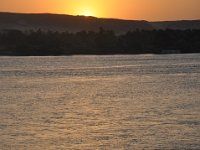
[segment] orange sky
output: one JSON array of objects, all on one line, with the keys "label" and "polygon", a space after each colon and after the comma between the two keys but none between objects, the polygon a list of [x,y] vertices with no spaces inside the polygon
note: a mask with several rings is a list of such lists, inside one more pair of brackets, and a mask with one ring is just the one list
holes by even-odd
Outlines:
[{"label": "orange sky", "polygon": [[64,14],[81,15],[92,15],[97,17],[116,18],[128,19],[139,20],[147,20],[151,21],[160,20],[170,20],[193,19],[200,19],[200,0],[0,0],[0,11],[13,12],[39,13],[47,13],[45,12],[52,13]]}]

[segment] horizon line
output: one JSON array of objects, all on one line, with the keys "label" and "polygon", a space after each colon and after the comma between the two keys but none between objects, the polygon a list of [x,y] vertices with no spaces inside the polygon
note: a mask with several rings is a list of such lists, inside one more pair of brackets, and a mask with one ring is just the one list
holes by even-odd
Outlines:
[{"label": "horizon line", "polygon": [[200,17],[199,19],[184,19],[168,20],[153,20],[137,19],[139,20],[135,19],[129,19],[109,17],[103,17],[91,16],[79,15],[75,15],[63,13],[59,13],[47,12],[23,12],[7,11],[0,11],[0,13],[16,14],[34,15],[43,15],[41,14],[46,15],[44,14],[49,15],[57,15],[72,16],[77,17],[77,16],[89,18],[104,19],[112,19],[117,20],[132,21],[140,21],[155,22],[167,22],[182,21],[200,21]]}]

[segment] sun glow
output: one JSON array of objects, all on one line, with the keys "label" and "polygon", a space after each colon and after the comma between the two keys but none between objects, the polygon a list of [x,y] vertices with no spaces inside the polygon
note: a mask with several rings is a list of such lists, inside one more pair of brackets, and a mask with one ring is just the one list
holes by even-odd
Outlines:
[{"label": "sun glow", "polygon": [[85,10],[81,12],[80,15],[87,16],[94,16],[94,14],[89,10]]},{"label": "sun glow", "polygon": [[44,12],[48,13],[65,14],[77,16],[77,15],[92,16],[103,18],[117,18],[126,19],[155,21],[168,20],[187,20],[189,19],[196,20],[200,19],[200,10],[199,8],[200,4],[200,0],[0,0],[0,12],[11,12],[34,13],[44,13]]},{"label": "sun glow", "polygon": [[87,9],[80,11],[79,15],[86,16],[94,16],[94,14],[91,10]]}]

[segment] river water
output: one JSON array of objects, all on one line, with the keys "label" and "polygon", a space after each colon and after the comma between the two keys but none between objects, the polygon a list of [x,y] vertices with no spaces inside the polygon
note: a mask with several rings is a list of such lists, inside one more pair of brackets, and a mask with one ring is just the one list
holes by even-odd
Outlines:
[{"label": "river water", "polygon": [[188,55],[147,55],[85,56],[41,57],[0,57],[0,149],[3,150],[48,150],[67,149],[72,150],[117,149],[121,150],[144,149],[200,149],[200,54],[190,54]]}]

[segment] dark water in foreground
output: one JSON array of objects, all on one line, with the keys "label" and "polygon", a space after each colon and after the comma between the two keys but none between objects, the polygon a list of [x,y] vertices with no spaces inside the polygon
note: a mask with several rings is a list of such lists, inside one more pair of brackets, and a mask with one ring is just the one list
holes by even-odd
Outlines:
[{"label": "dark water in foreground", "polygon": [[168,55],[108,56],[81,56],[59,57],[0,57],[0,150],[15,149],[41,150],[46,149],[50,150],[63,149],[81,149],[85,150],[102,149],[129,149],[200,149],[200,54],[193,54],[189,55]]}]

